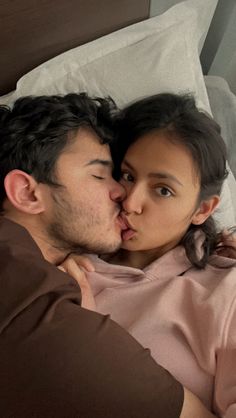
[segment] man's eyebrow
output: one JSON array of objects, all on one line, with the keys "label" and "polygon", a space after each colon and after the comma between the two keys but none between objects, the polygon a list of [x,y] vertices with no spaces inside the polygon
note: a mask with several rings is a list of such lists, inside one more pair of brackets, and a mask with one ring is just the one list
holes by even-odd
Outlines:
[{"label": "man's eyebrow", "polygon": [[87,164],[86,162],[85,166],[96,165],[100,165],[111,168],[112,169],[114,168],[114,164],[113,164],[112,160],[96,159],[92,159],[94,160],[90,160]]},{"label": "man's eyebrow", "polygon": [[[183,185],[176,177],[171,174],[167,172],[152,172],[148,174],[148,177],[151,178],[165,179],[169,179],[177,183],[181,186],[183,186]],[[124,160],[123,163],[124,164],[129,168],[134,171],[135,171],[133,167],[128,161]]]}]

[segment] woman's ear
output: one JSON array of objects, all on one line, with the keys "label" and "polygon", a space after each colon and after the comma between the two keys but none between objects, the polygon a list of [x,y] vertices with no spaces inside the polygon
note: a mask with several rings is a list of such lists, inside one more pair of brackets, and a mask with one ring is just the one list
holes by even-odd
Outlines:
[{"label": "woman's ear", "polygon": [[217,195],[215,195],[210,198],[210,199],[202,201],[200,204],[199,208],[196,210],[192,218],[192,224],[199,225],[205,222],[206,219],[214,212],[220,201],[220,197]]},{"label": "woman's ear", "polygon": [[4,183],[6,194],[8,199],[15,208],[22,212],[30,214],[38,214],[44,211],[44,207],[43,203],[39,189],[39,184],[34,178],[23,171],[16,169],[14,169],[7,174],[5,178]]}]

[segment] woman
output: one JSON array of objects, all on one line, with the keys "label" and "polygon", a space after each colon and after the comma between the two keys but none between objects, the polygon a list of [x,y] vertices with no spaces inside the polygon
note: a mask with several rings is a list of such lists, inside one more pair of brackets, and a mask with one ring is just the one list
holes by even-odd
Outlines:
[{"label": "woman", "polygon": [[186,387],[199,397],[207,407],[218,416],[230,418],[236,415],[236,269],[232,260],[216,255],[217,235],[212,215],[219,202],[222,184],[227,175],[226,166],[226,150],[217,125],[212,119],[196,108],[193,97],[161,94],[137,102],[124,109],[118,122],[119,141],[113,151],[114,158],[119,168],[121,160],[120,181],[126,191],[122,215],[127,227],[123,234],[123,246],[117,253],[101,258],[90,255],[95,271],[87,274],[96,302],[96,308],[100,313],[108,314],[145,346],[150,348],[154,358],[167,369]]}]

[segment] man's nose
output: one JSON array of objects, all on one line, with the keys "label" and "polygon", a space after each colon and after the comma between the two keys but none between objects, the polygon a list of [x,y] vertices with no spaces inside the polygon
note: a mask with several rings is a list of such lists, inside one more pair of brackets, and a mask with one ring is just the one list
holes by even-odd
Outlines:
[{"label": "man's nose", "polygon": [[120,184],[114,180],[113,179],[114,184],[112,189],[110,193],[110,196],[113,201],[118,202],[122,202],[126,196],[126,192],[124,187]]}]

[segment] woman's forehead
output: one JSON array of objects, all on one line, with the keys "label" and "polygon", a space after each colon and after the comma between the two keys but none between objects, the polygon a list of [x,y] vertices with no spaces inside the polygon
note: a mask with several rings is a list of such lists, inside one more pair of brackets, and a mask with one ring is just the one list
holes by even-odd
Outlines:
[{"label": "woman's forehead", "polygon": [[123,161],[123,163],[129,166],[135,170],[141,170],[147,174],[158,172],[167,172],[171,175],[172,174],[185,180],[185,182],[191,180],[191,182],[195,184],[198,177],[196,163],[187,147],[179,141],[169,136],[166,132],[159,131],[148,133],[141,137],[131,145],[127,151]]}]

